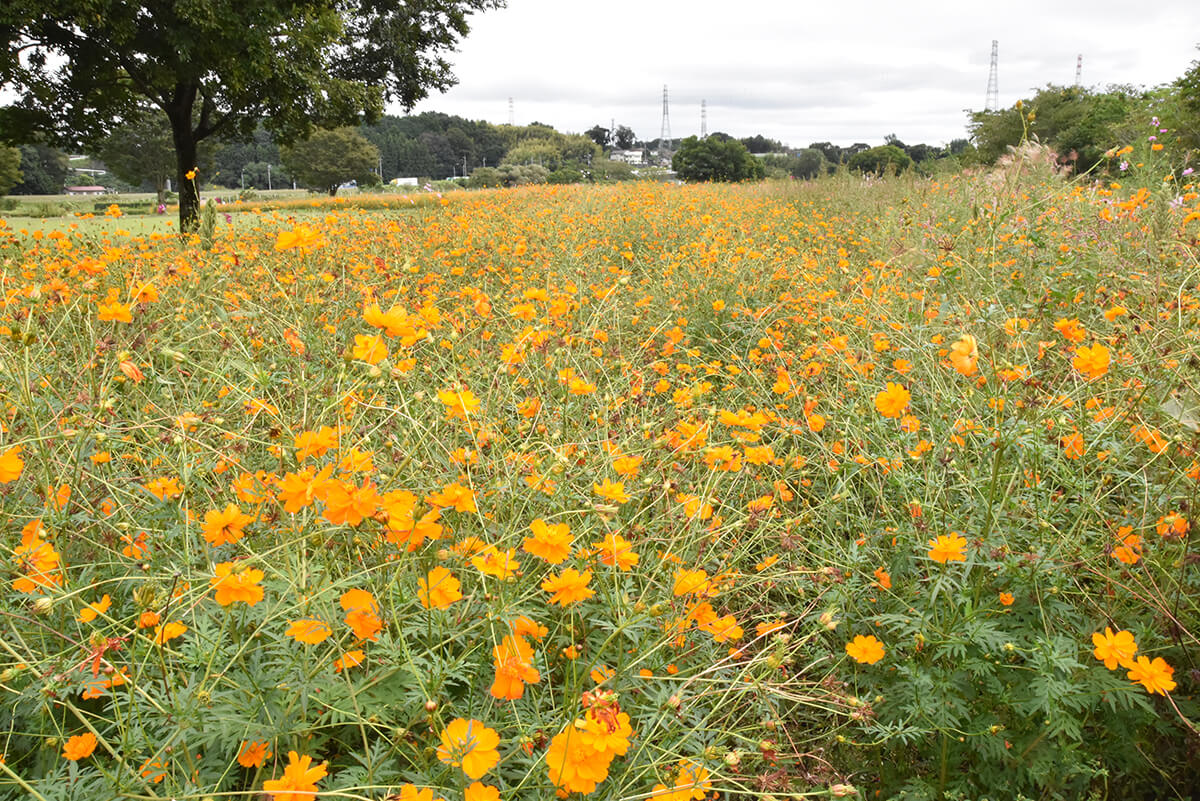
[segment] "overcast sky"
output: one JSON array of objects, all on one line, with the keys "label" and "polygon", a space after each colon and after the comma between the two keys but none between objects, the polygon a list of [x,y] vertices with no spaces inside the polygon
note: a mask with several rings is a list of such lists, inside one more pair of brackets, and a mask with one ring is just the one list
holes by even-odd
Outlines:
[{"label": "overcast sky", "polygon": [[1082,83],[1087,87],[1121,83],[1152,86],[1175,80],[1200,56],[1200,0],[1121,2],[1114,0],[997,0],[993,2],[928,0],[811,3],[803,0],[656,0],[610,0],[586,4],[577,0],[508,0],[507,8],[473,16],[472,30],[453,57],[459,85],[418,104],[413,113],[433,110],[501,124],[509,120],[508,98],[513,97],[515,123],[545,122],[562,131],[581,132],[597,124],[629,125],[642,140],[658,138],[661,126],[663,85],[669,86],[670,131],[675,138],[700,133],[700,100],[707,101],[708,132],[721,131],[740,137],[760,133],[798,148],[814,141],[879,144],[891,132],[907,143],[940,144],[965,135],[966,109],[984,108],[992,39],[999,40],[998,96],[1002,108],[1048,83],[1073,84],[1077,55],[1083,55]]}]

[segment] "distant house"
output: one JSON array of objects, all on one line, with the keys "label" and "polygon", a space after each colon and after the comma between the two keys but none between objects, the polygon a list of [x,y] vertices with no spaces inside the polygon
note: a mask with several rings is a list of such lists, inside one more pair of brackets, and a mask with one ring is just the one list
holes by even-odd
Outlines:
[{"label": "distant house", "polygon": [[103,186],[92,186],[70,186],[65,188],[65,194],[70,195],[103,195],[110,191]]},{"label": "distant house", "polygon": [[614,161],[619,161],[633,165],[640,165],[644,164],[644,152],[639,149],[634,150],[615,150],[610,153],[610,159]]}]

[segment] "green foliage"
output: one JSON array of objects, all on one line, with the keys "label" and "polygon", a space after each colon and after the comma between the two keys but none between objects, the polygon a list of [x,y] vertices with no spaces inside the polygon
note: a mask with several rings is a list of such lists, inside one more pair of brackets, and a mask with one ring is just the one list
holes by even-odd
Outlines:
[{"label": "green foliage", "polygon": [[568,184],[579,183],[583,181],[584,177],[583,173],[575,169],[568,167],[560,167],[559,169],[552,172],[547,176],[547,182],[551,184]]},{"label": "green foliage", "polygon": [[379,152],[356,128],[344,127],[330,130],[318,129],[308,138],[282,150],[281,155],[284,165],[293,176],[305,186],[327,192],[331,197],[337,194],[339,186],[350,181],[369,182],[371,173],[377,168]]},{"label": "green foliage", "polygon": [[189,231],[199,223],[197,187],[183,175],[197,165],[197,144],[217,134],[239,139],[250,135],[261,120],[284,143],[309,135],[314,126],[345,125],[380,116],[387,98],[410,107],[433,89],[444,89],[454,82],[446,55],[467,32],[469,14],[502,5],[502,0],[429,0],[400,4],[380,0],[281,2],[206,0],[145,6],[116,0],[14,0],[6,5],[0,73],[20,95],[20,101],[0,114],[0,138],[26,140],[40,130],[63,143],[97,144],[117,122],[127,121],[145,101],[158,106],[169,120],[176,151],[176,177],[180,188],[180,224]]},{"label": "green foliage", "polygon": [[108,170],[127,183],[136,186],[145,182],[152,185],[160,203],[164,202],[168,179],[175,173],[175,155],[169,122],[158,109],[148,109],[115,129],[100,144],[96,153]]},{"label": "green foliage", "polygon": [[18,148],[0,146],[0,196],[7,194],[9,190],[21,182],[23,178],[21,170],[21,152]]},{"label": "green foliage", "polygon": [[199,231],[200,246],[204,250],[209,251],[213,250],[217,216],[216,203],[211,197],[205,204],[200,226]]},{"label": "green foliage", "polygon": [[812,179],[818,177],[825,171],[827,164],[820,150],[812,148],[798,150],[794,155],[769,154],[763,157],[764,167],[768,170],[774,169],[792,177],[802,179]]},{"label": "green foliage", "polygon": [[1192,62],[1190,69],[1175,82],[1179,100],[1181,115],[1174,127],[1180,132],[1181,140],[1185,148],[1200,149],[1200,59]]},{"label": "green foliage", "polygon": [[850,157],[848,164],[849,169],[859,172],[879,175],[901,173],[912,166],[913,160],[899,147],[895,145],[882,145],[857,153]]},{"label": "green foliage", "polygon": [[31,195],[56,195],[62,193],[68,176],[69,168],[69,161],[66,155],[57,149],[43,144],[20,145],[22,179],[12,190],[12,194]]},{"label": "green foliage", "polygon": [[503,164],[511,165],[534,164],[541,166],[552,172],[566,166],[578,169],[601,157],[601,148],[586,135],[565,135],[554,131],[554,135],[522,138],[504,155]]},{"label": "green foliage", "polygon": [[760,179],[766,175],[763,164],[748,152],[745,146],[731,138],[723,140],[714,135],[702,140],[693,136],[683,140],[672,158],[672,167],[680,178],[687,181],[730,181],[734,182]]},{"label": "green foliage", "polygon": [[1103,161],[1105,151],[1122,144],[1120,132],[1137,107],[1149,99],[1149,94],[1116,86],[1103,93],[1084,88],[1049,85],[1030,98],[1007,110],[972,112],[968,127],[979,158],[984,163],[991,164],[1028,137],[1054,149],[1062,163],[1071,165],[1076,172],[1087,172]]}]

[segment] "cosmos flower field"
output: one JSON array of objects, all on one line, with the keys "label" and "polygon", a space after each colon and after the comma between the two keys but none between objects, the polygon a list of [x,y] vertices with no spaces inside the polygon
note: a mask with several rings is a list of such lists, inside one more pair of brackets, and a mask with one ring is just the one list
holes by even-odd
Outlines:
[{"label": "cosmos flower field", "polygon": [[171,235],[128,235],[114,215],[105,229],[0,230],[0,518],[5,576],[0,603],[0,798],[540,799],[875,798],[1144,796],[1183,799],[1197,776],[1198,556],[1192,535],[1200,477],[1200,202],[1186,178],[1148,168],[1125,183],[1065,179],[1034,168],[978,175],[733,186],[542,187],[449,194],[437,202],[358,208],[343,200],[251,213],[218,228],[211,251]]}]

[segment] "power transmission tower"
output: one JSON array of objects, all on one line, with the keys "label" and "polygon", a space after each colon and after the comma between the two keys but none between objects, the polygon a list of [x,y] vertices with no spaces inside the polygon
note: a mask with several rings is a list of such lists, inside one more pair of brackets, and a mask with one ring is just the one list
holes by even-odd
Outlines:
[{"label": "power transmission tower", "polygon": [[707,139],[707,121],[706,100],[702,99],[701,102],[701,128],[700,139]]},{"label": "power transmission tower", "polygon": [[508,101],[508,126],[515,126],[515,120],[513,98],[509,96]]},{"label": "power transmission tower", "polygon": [[991,51],[990,67],[985,106],[985,110],[990,111],[995,111],[999,109],[998,90],[998,40],[992,40]]},{"label": "power transmission tower", "polygon": [[670,165],[671,131],[669,117],[668,90],[667,85],[663,86],[663,97],[662,120],[660,132],[658,155],[660,163]]},{"label": "power transmission tower", "polygon": [[1074,87],[1081,87],[1082,69],[1082,53],[1077,56]]}]

